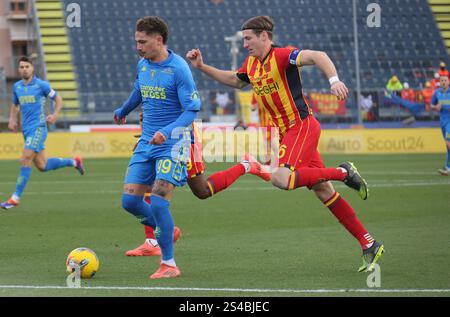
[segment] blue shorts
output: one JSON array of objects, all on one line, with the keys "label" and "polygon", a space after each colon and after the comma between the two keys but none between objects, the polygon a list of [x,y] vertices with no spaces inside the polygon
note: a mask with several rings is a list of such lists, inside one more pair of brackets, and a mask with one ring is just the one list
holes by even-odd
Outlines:
[{"label": "blue shorts", "polygon": [[165,180],[175,186],[180,187],[186,184],[187,178],[186,161],[182,159],[185,156],[175,157],[172,154],[173,146],[164,144],[159,146],[149,144],[148,141],[140,140],[133,155],[130,160],[124,182],[126,184],[133,184],[152,185],[155,180]]},{"label": "blue shorts", "polygon": [[442,131],[444,139],[446,140],[444,141],[450,142],[450,122],[446,123],[446,124],[441,126]]},{"label": "blue shorts", "polygon": [[28,149],[34,151],[35,153],[39,153],[45,149],[45,142],[47,138],[48,132],[47,127],[37,127],[37,128],[33,130],[27,131],[23,133],[25,142],[25,149]]}]

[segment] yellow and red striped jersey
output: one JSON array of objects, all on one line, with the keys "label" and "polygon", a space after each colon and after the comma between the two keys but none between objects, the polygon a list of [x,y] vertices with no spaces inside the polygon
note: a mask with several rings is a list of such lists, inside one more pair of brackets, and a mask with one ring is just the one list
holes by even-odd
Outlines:
[{"label": "yellow and red striped jersey", "polygon": [[262,127],[269,127],[269,128],[273,126],[271,122],[272,119],[271,119],[270,115],[264,107],[265,106],[259,106],[257,98],[255,93],[253,93],[251,102],[252,106],[252,109],[258,109],[259,119],[259,126]]},{"label": "yellow and red striped jersey", "polygon": [[247,57],[242,67],[238,70],[237,75],[239,79],[251,84],[253,88],[258,103],[269,113],[274,125],[280,129],[280,135],[283,136],[289,128],[301,123],[312,111],[303,95],[301,79],[299,69],[297,66],[297,60],[300,50],[291,47],[287,48],[277,47],[273,46],[265,59],[261,62],[258,58],[251,56]]}]

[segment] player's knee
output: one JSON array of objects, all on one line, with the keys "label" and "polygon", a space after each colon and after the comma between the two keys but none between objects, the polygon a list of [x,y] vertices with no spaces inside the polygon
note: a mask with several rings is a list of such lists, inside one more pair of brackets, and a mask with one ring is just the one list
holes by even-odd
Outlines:
[{"label": "player's knee", "polygon": [[164,180],[156,180],[153,186],[152,193],[161,197],[166,197],[173,189],[173,185],[170,183]]},{"label": "player's knee", "polygon": [[37,169],[41,172],[46,172],[47,170],[47,164],[48,163],[44,162],[38,161],[40,162],[35,162],[35,165]]},{"label": "player's knee", "polygon": [[20,159],[20,164],[23,166],[31,166],[32,162],[32,156],[30,155],[23,155]]},{"label": "player's knee", "polygon": [[286,173],[285,173],[280,169],[279,169],[273,173],[272,174],[271,181],[274,186],[284,190],[287,190],[288,186],[288,179],[286,179]]},{"label": "player's knee", "polygon": [[142,200],[143,198],[139,196],[135,196],[124,193],[122,196],[122,208],[131,213],[134,214],[139,210],[139,206],[142,202]]},{"label": "player's knee", "polygon": [[204,175],[200,175],[198,176],[193,178],[189,178],[187,182],[188,186],[190,187],[191,191],[198,199],[203,200],[207,199],[213,195],[210,188],[209,182]]},{"label": "player's knee", "polygon": [[123,188],[123,193],[129,195],[135,195],[140,196],[140,191],[134,186],[129,184],[125,184]]},{"label": "player's knee", "polygon": [[192,191],[195,196],[199,199],[201,200],[205,200],[212,196],[210,189],[209,189],[207,185],[206,187],[198,188],[194,188],[196,189]]},{"label": "player's knee", "polygon": [[36,165],[38,164],[35,165],[38,170],[38,171],[43,172],[47,171],[46,170],[46,167],[42,165]]}]

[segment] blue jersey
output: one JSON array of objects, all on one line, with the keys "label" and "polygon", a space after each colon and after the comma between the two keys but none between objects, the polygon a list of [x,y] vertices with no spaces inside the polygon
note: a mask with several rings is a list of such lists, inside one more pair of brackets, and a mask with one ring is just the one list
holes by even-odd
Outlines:
[{"label": "blue jersey", "polygon": [[433,96],[432,101],[433,106],[441,103],[442,107],[440,111],[440,116],[441,126],[445,126],[450,123],[450,89],[448,89],[445,93],[442,88],[437,90],[436,90]]},{"label": "blue jersey", "polygon": [[[129,98],[114,114],[119,118],[124,118],[141,103],[143,104],[143,118],[141,139],[136,148],[130,161],[124,183],[150,185],[156,180],[165,180],[177,186],[184,186],[187,176],[185,163],[189,157],[189,141],[190,137],[188,131],[200,108],[200,101],[191,72],[186,62],[179,56],[168,49],[168,58],[160,63],[155,63],[149,60],[141,59],[138,64],[136,78],[133,90]],[[166,141],[161,145],[152,145],[148,143],[158,131],[166,137]]]},{"label": "blue jersey", "polygon": [[[193,77],[189,67],[183,58],[169,50],[169,57],[161,63],[155,63],[145,59],[141,59],[138,64],[137,71],[137,76],[134,85],[134,89],[140,91],[143,108],[143,118],[142,139],[147,141],[151,140],[154,134],[165,127],[176,121],[185,110],[192,111],[200,111],[200,101]],[[178,141],[169,135],[166,142],[173,144]]]},{"label": "blue jersey", "polygon": [[34,76],[29,85],[25,85],[23,80],[20,81],[14,84],[13,91],[12,101],[14,105],[19,106],[22,114],[22,127],[24,134],[34,130],[39,127],[46,127],[45,112],[44,108],[45,100],[47,97],[55,99],[56,95],[56,91],[52,90],[48,82],[42,80]]}]

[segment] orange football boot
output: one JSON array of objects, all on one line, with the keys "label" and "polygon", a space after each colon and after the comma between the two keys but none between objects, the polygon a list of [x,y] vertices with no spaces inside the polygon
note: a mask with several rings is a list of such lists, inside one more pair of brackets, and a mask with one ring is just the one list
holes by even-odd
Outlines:
[{"label": "orange football boot", "polygon": [[0,207],[3,209],[7,210],[18,206],[20,202],[17,199],[17,201],[12,198],[11,198],[6,201],[0,204]]},{"label": "orange football boot", "polygon": [[[154,246],[145,241],[144,243],[135,249],[127,251],[125,254],[127,256],[160,256],[162,255],[161,250],[159,246]],[[175,225],[174,230],[174,243],[180,238],[181,234],[181,230],[177,227]]]},{"label": "orange football boot", "polygon": [[149,243],[146,240],[144,243],[135,249],[127,251],[125,254],[127,256],[161,256],[161,250],[159,246],[154,246]]},{"label": "orange football boot", "polygon": [[165,264],[160,264],[160,266],[156,272],[150,276],[150,279],[170,278],[180,277],[181,273],[178,267],[175,267],[169,266]]}]

